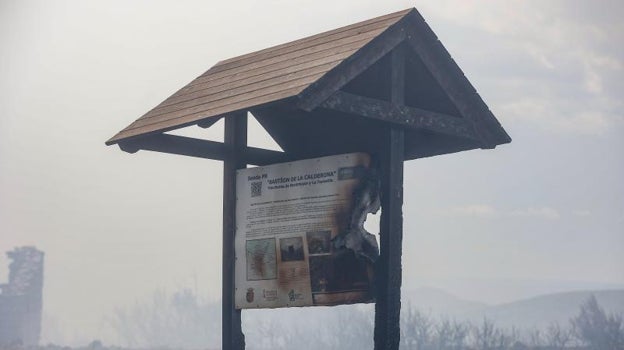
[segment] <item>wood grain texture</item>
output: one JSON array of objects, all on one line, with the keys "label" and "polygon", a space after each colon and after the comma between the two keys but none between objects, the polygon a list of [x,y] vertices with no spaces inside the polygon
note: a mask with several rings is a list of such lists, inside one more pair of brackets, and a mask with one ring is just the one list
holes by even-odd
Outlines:
[{"label": "wood grain texture", "polygon": [[409,9],[358,23],[220,62],[175,93],[107,141],[109,145],[126,139],[156,132],[161,132],[192,124],[201,120],[264,105],[276,101],[296,96],[309,86],[334,69],[342,62],[355,54],[390,27],[414,9]]},{"label": "wood grain texture", "polygon": [[255,96],[248,99],[234,102],[230,104],[201,111],[169,119],[165,118],[160,118],[163,120],[151,120],[143,121],[140,119],[113,137],[107,144],[114,144],[124,139],[156,132],[163,132],[194,124],[205,118],[216,116],[249,108],[249,106],[259,106],[271,102],[288,98],[297,95],[307,84],[289,89],[272,93],[265,95]]},{"label": "wood grain texture", "polygon": [[272,65],[277,63],[299,58],[309,55],[320,53],[320,55],[326,55],[333,49],[343,46],[349,45],[355,42],[367,41],[374,37],[384,30],[384,28],[357,34],[352,37],[348,37],[337,40],[326,42],[315,46],[302,48],[299,50],[278,55],[261,60],[251,62],[245,65],[236,67],[231,69],[223,70],[212,69],[192,82],[191,85],[197,84],[210,81],[224,77],[232,76],[238,73],[244,73],[256,69]]},{"label": "wood grain texture", "polygon": [[[210,120],[231,113],[270,108],[274,105],[288,103],[292,108],[317,117],[319,113],[312,113],[320,106],[351,115],[361,116],[404,126],[408,136],[421,137],[417,132],[432,132],[440,138],[440,143],[435,142],[419,151],[410,149],[405,150],[409,157],[426,156],[474,148],[492,148],[499,144],[510,142],[510,138],[416,9],[409,9],[227,60],[220,62],[107,141],[108,145],[142,136],[160,133],[195,124],[210,126]],[[390,107],[371,100],[335,93],[350,85],[357,86],[375,86],[372,95],[363,93],[357,95],[374,97],[378,100],[386,100],[386,96],[394,96]],[[385,79],[372,73],[375,67],[386,64],[394,68],[394,85],[385,86]],[[273,125],[271,134],[276,140],[281,138],[276,133],[290,133],[289,128]],[[415,67],[427,76],[425,81],[409,74],[414,72]],[[403,59],[393,52],[392,62],[384,61],[394,49],[403,52]],[[452,140],[449,136],[459,136],[463,140]],[[409,140],[410,145],[426,146]],[[291,126],[287,119],[280,120]],[[399,98],[398,91],[405,91]]]},{"label": "wood grain texture", "polygon": [[226,90],[281,76],[286,76],[342,60],[354,53],[357,48],[361,47],[362,42],[355,42],[355,43],[334,49],[329,52],[323,52],[312,55],[300,57],[289,61],[280,62],[242,73],[238,73],[233,75],[207,82],[195,85],[188,85],[158,106],[166,106],[180,102],[189,100],[209,94]]},{"label": "wood grain texture", "polygon": [[321,107],[395,124],[408,129],[421,129],[443,134],[465,138],[480,141],[479,135],[474,132],[472,123],[464,119],[444,114],[413,107],[397,104],[361,96],[355,95],[341,91],[337,91],[324,102]]},{"label": "wood grain texture", "polygon": [[221,61],[216,66],[222,67],[228,65],[245,64],[247,59],[256,60],[260,57],[272,56],[276,52],[280,53],[282,49],[300,46],[311,46],[317,43],[352,36],[357,33],[365,32],[373,28],[387,27],[414,9],[407,9],[393,13],[377,17],[350,25],[339,28],[314,35],[301,39],[244,55]]}]

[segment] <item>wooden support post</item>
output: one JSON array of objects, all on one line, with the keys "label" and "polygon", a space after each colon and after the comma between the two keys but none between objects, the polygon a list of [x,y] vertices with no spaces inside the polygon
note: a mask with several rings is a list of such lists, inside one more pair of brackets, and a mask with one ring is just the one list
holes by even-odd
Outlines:
[{"label": "wooden support post", "polygon": [[242,155],[247,143],[247,112],[242,112],[225,117],[224,143],[226,148],[226,155],[224,160],[223,187],[223,240],[222,273],[222,350],[241,350],[245,348],[245,341],[241,326],[241,310],[236,310],[234,300],[235,281],[234,277],[235,255],[234,245],[236,229],[235,222],[236,198],[236,170],[247,167]]},{"label": "wooden support post", "polygon": [[[400,318],[402,271],[401,261],[402,249],[403,164],[404,160],[404,131],[396,126],[388,126],[382,141],[382,151],[379,156],[381,171],[381,202],[382,210],[380,222],[380,256],[376,264],[376,293],[374,343],[374,350],[398,350],[400,341]],[[403,50],[400,45],[392,52],[391,93],[391,103],[404,104],[404,57]]]},{"label": "wooden support post", "polygon": [[380,222],[380,254],[376,267],[376,282],[377,286],[375,312],[375,330],[374,334],[375,350],[395,350],[399,349],[400,331],[400,321],[402,268],[401,264],[402,244],[402,220],[403,186],[404,136],[403,130],[392,126],[387,132],[384,138],[386,146],[380,160],[381,172],[381,196],[382,210]]}]

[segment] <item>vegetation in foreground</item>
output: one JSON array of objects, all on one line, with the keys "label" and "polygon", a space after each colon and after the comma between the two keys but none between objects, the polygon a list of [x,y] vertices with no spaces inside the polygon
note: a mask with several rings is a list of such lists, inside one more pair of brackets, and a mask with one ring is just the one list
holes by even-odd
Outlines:
[{"label": "vegetation in foreground", "polygon": [[[479,350],[534,349],[544,350],[569,349],[624,350],[624,326],[621,315],[605,312],[593,295],[581,304],[578,313],[566,324],[552,323],[545,329],[520,330],[515,328],[499,328],[493,321],[485,318],[479,323],[463,322],[447,318],[435,318],[424,312],[408,307],[402,312],[400,350]],[[163,295],[157,296],[150,305],[137,305],[132,309],[118,311],[110,323],[127,347],[105,346],[97,339],[85,347],[73,348],[54,345],[27,347],[16,344],[0,347],[3,350],[101,350],[148,349],[152,350],[181,349],[219,349],[220,341],[219,313],[214,304],[202,304],[192,292],[186,290],[168,298]],[[372,348],[373,314],[357,308],[349,308],[337,313],[334,319],[321,322],[289,324],[287,330],[284,325],[270,320],[259,323],[258,319],[246,321],[247,350],[280,349],[363,349]]]}]

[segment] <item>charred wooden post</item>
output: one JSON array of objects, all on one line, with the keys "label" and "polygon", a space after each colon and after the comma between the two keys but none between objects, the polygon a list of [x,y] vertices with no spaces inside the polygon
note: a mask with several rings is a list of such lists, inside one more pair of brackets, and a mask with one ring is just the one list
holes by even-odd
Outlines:
[{"label": "charred wooden post", "polygon": [[400,333],[400,321],[402,270],[401,260],[402,248],[403,163],[404,153],[404,131],[397,128],[389,128],[384,138],[385,147],[381,161],[381,196],[382,208],[380,224],[380,255],[376,268],[377,290],[375,309],[375,329],[374,334],[375,350],[395,350],[399,349]]},{"label": "charred wooden post", "polygon": [[245,348],[245,340],[241,325],[241,310],[235,310],[234,295],[235,282],[234,275],[234,265],[235,261],[234,238],[236,231],[235,215],[236,205],[236,170],[245,168],[247,164],[243,158],[243,152],[247,145],[247,112],[242,113],[236,113],[225,118],[224,143],[227,148],[223,165],[223,240],[222,273],[222,349],[241,350]]},{"label": "charred wooden post", "polygon": [[[405,142],[403,129],[396,126],[390,125],[385,131],[382,141],[382,152],[379,156],[381,171],[381,194],[382,210],[380,224],[380,257],[377,263],[376,274],[378,280],[375,310],[375,329],[374,334],[375,350],[398,350],[400,338],[400,320],[401,298],[402,268],[401,264],[403,227],[402,209],[403,201],[403,180],[404,146]],[[397,105],[404,105],[404,80],[405,58],[403,46],[400,46],[392,52],[390,71],[390,95],[391,103]]]}]

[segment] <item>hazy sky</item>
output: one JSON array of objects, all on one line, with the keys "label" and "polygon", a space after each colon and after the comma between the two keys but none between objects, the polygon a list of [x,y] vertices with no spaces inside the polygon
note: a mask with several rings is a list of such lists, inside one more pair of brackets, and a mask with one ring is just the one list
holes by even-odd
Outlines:
[{"label": "hazy sky", "polygon": [[[624,287],[624,102],[624,40],[623,3],[619,1],[292,1],[50,1],[0,0],[0,252],[22,245],[35,245],[46,252],[44,303],[47,324],[63,327],[65,339],[93,339],[103,318],[115,307],[129,304],[160,289],[196,288],[202,296],[220,298],[221,168],[220,162],[147,152],[129,155],[103,142],[219,60],[416,5],[514,141],[489,151],[478,150],[408,162],[405,169],[404,284],[408,289],[424,285],[440,287],[461,297],[495,303],[564,289]],[[219,137],[219,125],[207,130],[192,129],[195,136]],[[269,145],[255,127],[250,137],[254,145]],[[8,259],[0,257],[0,281],[6,280]]]}]

